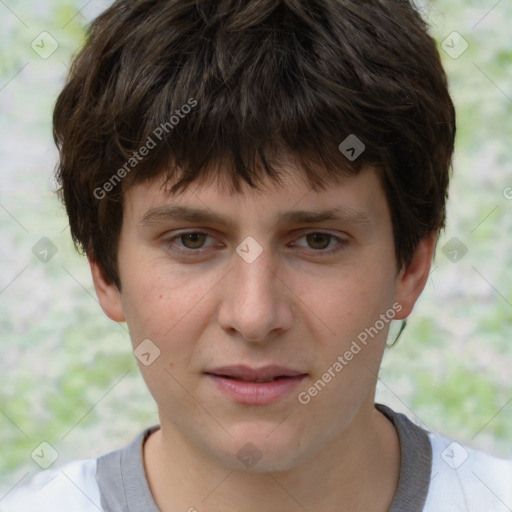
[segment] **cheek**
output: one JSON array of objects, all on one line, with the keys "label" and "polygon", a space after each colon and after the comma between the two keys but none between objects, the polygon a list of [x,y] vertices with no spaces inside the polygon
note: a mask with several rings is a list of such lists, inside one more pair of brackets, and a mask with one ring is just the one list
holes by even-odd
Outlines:
[{"label": "cheek", "polygon": [[347,269],[320,281],[315,281],[316,286],[304,286],[302,298],[304,302],[313,314],[322,320],[329,334],[337,338],[343,344],[357,336],[362,330],[374,324],[376,320],[392,306],[394,291],[394,273],[370,266],[366,267]]},{"label": "cheek", "polygon": [[125,315],[135,353],[139,345],[145,340],[151,340],[150,351],[155,351],[159,355],[147,366],[140,358],[138,364],[142,375],[152,395],[159,404],[172,403],[179,406],[181,411],[191,405],[180,384],[185,382],[194,372],[196,361],[201,359],[198,342],[212,316],[212,304],[208,300],[208,290],[212,287],[209,279],[199,280],[177,275],[168,276],[159,269],[158,273],[146,272],[143,278],[138,277],[128,278],[123,286]]},{"label": "cheek", "polygon": [[337,431],[346,419],[372,391],[384,349],[386,336],[395,312],[393,308],[393,292],[394,272],[375,267],[372,272],[367,268],[361,270],[355,267],[349,271],[340,273],[336,279],[325,279],[317,289],[322,291],[304,296],[304,303],[308,306],[303,312],[312,321],[306,328],[311,330],[316,341],[318,358],[310,384],[312,387],[302,390],[305,394],[303,398],[310,401],[303,412],[320,418],[331,418],[327,423],[333,424],[333,431]]},{"label": "cheek", "polygon": [[141,276],[135,275],[124,281],[123,288],[123,307],[134,346],[144,339],[148,338],[155,342],[163,353],[177,353],[184,347],[193,347],[193,339],[198,336],[205,323],[211,318],[212,307],[209,293],[218,281],[215,276],[209,277],[207,273],[202,277],[171,271],[162,268],[147,266],[148,270]]}]

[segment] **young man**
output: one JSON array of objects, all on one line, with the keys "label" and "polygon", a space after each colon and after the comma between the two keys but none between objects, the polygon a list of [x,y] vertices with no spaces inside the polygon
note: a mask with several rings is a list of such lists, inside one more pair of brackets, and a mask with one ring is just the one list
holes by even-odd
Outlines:
[{"label": "young man", "polygon": [[60,151],[59,180],[74,240],[87,253],[98,298],[107,316],[127,324],[144,379],[158,406],[161,424],[142,433],[127,447],[96,459],[75,462],[40,474],[28,488],[13,491],[0,505],[2,511],[210,512],[347,511],[506,511],[512,506],[512,465],[418,428],[402,415],[374,402],[377,376],[391,320],[407,319],[427,280],[438,233],[443,226],[455,127],[454,111],[436,47],[418,13],[407,1],[281,0],[172,1],[126,0],[116,2],[92,24],[88,41],[76,59],[54,114],[55,137]]}]

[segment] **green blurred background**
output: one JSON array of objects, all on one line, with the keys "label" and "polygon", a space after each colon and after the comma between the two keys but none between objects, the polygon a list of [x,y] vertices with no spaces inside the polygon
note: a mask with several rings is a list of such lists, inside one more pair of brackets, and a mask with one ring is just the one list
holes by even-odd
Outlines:
[{"label": "green blurred background", "polygon": [[[85,26],[110,2],[42,0],[3,0],[0,4],[0,26],[3,36],[0,43],[0,230],[2,241],[0,248],[0,445],[0,498],[21,479],[39,469],[30,454],[44,440],[58,452],[57,464],[76,457],[94,456],[119,447],[131,440],[142,428],[157,422],[156,408],[139,375],[125,326],[115,324],[104,317],[95,297],[85,259],[74,252],[64,211],[55,197],[52,173],[57,159],[51,136],[51,117],[54,101],[64,82],[72,54],[81,46]],[[447,228],[440,241],[429,283],[398,344],[386,352],[378,386],[378,401],[391,405],[425,427],[500,456],[512,457],[512,208],[511,135],[512,92],[510,26],[512,7],[508,0],[474,1],[446,0],[420,4],[445,63],[458,113],[458,132]],[[58,252],[45,264],[31,250],[45,236]]]}]

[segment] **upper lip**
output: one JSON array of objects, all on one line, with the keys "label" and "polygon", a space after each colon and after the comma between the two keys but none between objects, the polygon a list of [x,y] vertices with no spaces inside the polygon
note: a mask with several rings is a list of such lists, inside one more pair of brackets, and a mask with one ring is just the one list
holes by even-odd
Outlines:
[{"label": "upper lip", "polygon": [[298,371],[287,367],[276,365],[269,365],[257,368],[253,368],[245,365],[235,365],[231,366],[216,367],[205,372],[212,375],[228,377],[240,380],[251,381],[256,381],[267,380],[279,377],[293,377],[307,374],[304,372]]}]

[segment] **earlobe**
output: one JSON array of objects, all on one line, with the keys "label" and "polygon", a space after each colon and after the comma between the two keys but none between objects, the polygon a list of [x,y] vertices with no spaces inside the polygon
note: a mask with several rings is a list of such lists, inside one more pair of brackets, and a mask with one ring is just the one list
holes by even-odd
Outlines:
[{"label": "earlobe", "polygon": [[90,258],[88,259],[91,270],[92,277],[96,293],[101,306],[108,318],[117,322],[125,322],[125,317],[122,306],[121,295],[116,285],[107,281],[102,270],[97,262]]},{"label": "earlobe", "polygon": [[426,284],[430,271],[435,245],[437,233],[434,233],[422,239],[418,244],[414,252],[411,262],[401,270],[397,278],[397,284],[395,297],[395,301],[402,306],[401,310],[397,314],[395,319],[404,319],[408,317],[412,311],[415,303],[421,294]]}]

